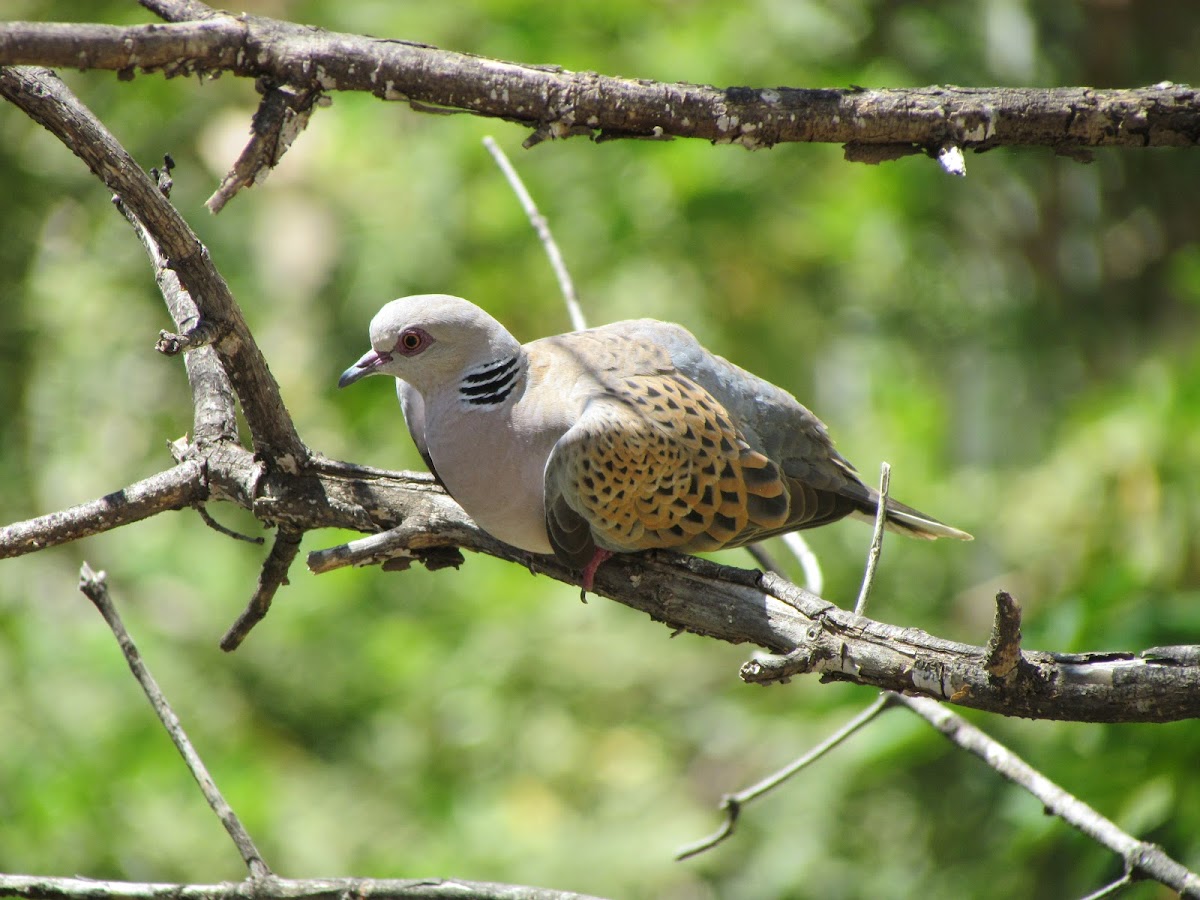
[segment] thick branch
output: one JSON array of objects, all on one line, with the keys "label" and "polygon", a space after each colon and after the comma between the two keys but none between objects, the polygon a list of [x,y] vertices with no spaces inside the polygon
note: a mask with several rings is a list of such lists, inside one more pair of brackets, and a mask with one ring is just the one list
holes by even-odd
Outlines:
[{"label": "thick branch", "polygon": [[[859,617],[777,577],[667,553],[616,556],[598,571],[596,590],[671,627],[735,643],[753,643],[792,657],[787,671],[772,657],[745,665],[743,678],[766,683],[800,671],[821,673],[822,677],[908,693],[1007,715],[1077,721],[1169,721],[1200,716],[1200,656],[1186,648],[1158,648],[1144,652],[1066,655],[1024,650],[1015,669],[1002,679],[988,672],[988,648],[944,640],[915,629],[902,628]],[[481,530],[427,475],[388,472],[317,458],[300,475],[264,471],[247,451],[227,448],[219,458],[208,457],[211,490],[235,499],[261,517],[302,530],[331,526],[369,532],[395,530],[309,555],[309,568],[320,572],[347,565],[368,565],[417,555],[436,547],[458,547],[506,559],[570,584],[579,577],[551,556],[530,555],[500,542]]]},{"label": "thick branch", "polygon": [[361,900],[463,900],[596,900],[585,895],[572,892],[505,884],[433,878],[402,880],[378,880],[353,878],[300,880],[273,878],[210,885],[120,882],[85,879],[0,874],[0,898],[17,897],[26,900],[344,900],[349,897]]},{"label": "thick branch", "polygon": [[213,17],[203,21],[126,27],[86,24],[14,22],[0,25],[0,64],[36,64],[82,69],[161,71],[168,75],[227,72],[307,89],[369,91],[378,97],[516,121],[535,130],[527,143],[585,133],[599,139],[689,137],[756,148],[787,142],[831,142],[845,144],[851,158],[876,162],[920,149],[936,152],[949,145],[982,150],[1000,146],[1044,146],[1063,152],[1099,146],[1195,146],[1200,139],[1200,102],[1194,89],[1167,83],[1137,90],[966,88],[947,86],[895,90],[763,88],[668,84],[487,59],[410,42],[330,32],[272,19],[247,15]]},{"label": "thick branch", "polygon": [[103,532],[144,519],[164,511],[179,509],[207,496],[203,464],[192,460],[104,496],[68,509],[0,528],[0,559],[14,557]]},{"label": "thick branch", "polygon": [[0,68],[0,93],[59,138],[121,199],[123,206],[145,226],[200,311],[201,319],[211,322],[221,336],[213,345],[237,392],[257,450],[267,458],[293,468],[303,460],[307,453],[283,404],[277,387],[228,287],[208,256],[207,250],[155,184],[108,131],[52,73],[28,69]]},{"label": "thick branch", "polygon": [[[1169,721],[1200,716],[1200,655],[1191,648],[1156,648],[1145,652],[1065,655],[1023,650],[1018,664],[1003,679],[988,672],[988,648],[944,640],[915,629],[901,628],[854,615],[778,577],[667,553],[617,556],[599,570],[595,590],[673,628],[736,643],[753,643],[789,657],[754,660],[742,668],[745,680],[767,683],[801,672],[816,672],[830,680],[849,681],[1008,715],[1076,721]],[[393,558],[418,556],[436,547],[459,547],[505,559],[571,584],[579,577],[552,557],[531,555],[499,542],[480,529],[427,475],[389,472],[316,458],[299,474],[267,469],[248,451],[227,443],[204,456],[210,495],[237,502],[260,518],[301,532],[329,526],[371,532],[394,530],[309,556],[309,567],[318,572],[347,565],[377,564]]]}]

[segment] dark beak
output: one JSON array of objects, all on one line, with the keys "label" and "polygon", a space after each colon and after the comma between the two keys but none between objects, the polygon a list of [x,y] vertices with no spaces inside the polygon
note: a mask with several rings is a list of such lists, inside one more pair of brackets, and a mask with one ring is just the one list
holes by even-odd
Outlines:
[{"label": "dark beak", "polygon": [[343,388],[358,381],[366,376],[376,373],[381,366],[391,361],[391,356],[387,354],[381,354],[372,349],[365,354],[354,364],[342,373],[338,382],[338,387]]}]

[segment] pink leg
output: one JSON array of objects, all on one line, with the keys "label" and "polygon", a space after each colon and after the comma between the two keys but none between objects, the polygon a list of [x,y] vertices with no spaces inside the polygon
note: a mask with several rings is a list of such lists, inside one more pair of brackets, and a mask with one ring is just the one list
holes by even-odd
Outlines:
[{"label": "pink leg", "polygon": [[591,559],[585,567],[582,574],[582,587],[585,592],[593,589],[593,584],[595,575],[598,568],[601,564],[613,556],[613,552],[597,547]]}]

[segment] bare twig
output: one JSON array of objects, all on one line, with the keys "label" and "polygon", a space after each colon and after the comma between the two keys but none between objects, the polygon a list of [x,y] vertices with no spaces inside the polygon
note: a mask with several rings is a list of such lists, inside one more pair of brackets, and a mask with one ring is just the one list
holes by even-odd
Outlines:
[{"label": "bare twig", "polygon": [[1126,871],[1122,876],[1097,890],[1080,899],[1083,900],[1102,900],[1105,898],[1115,896],[1133,883],[1133,877],[1131,871]]},{"label": "bare twig", "polygon": [[274,596],[280,586],[288,583],[287,577],[290,566],[297,554],[304,533],[282,526],[263,565],[256,590],[246,608],[220,641],[220,648],[227,652],[237,649],[255,625],[263,619],[269,610]]},{"label": "bare twig", "polygon": [[238,541],[259,545],[265,544],[263,536],[252,536],[240,533],[216,521],[207,510],[206,506],[200,502],[193,506],[203,522],[210,528],[218,533]]},{"label": "bare twig", "polygon": [[191,884],[139,883],[70,878],[0,874],[0,897],[14,897],[29,900],[600,900],[580,893],[517,885],[436,878],[410,879],[376,879],[354,878],[322,879],[287,879],[272,877],[251,883]]},{"label": "bare twig", "polygon": [[891,692],[883,694],[856,718],[792,764],[753,786],[723,799],[720,807],[727,812],[727,819],[716,833],[680,851],[676,858],[683,859],[712,848],[732,834],[742,806],[747,802],[773,789],[872,720],[885,709],[897,705],[904,706],[926,721],[960,748],[977,756],[996,772],[1040,801],[1046,810],[1120,856],[1125,864],[1125,875],[1084,900],[1109,896],[1137,877],[1152,879],[1179,892],[1185,897],[1200,898],[1200,877],[1167,855],[1159,846],[1135,839],[1082,801],[1051,781],[1003,745],[963,719],[944,705],[926,698],[905,696]]},{"label": "bare twig", "polygon": [[[1133,90],[932,87],[906,89],[731,87],[660,83],[502,61],[442,50],[416,42],[335,33],[263,17],[220,15],[199,21],[123,27],[88,24],[11,22],[0,25],[0,65],[33,64],[78,69],[162,71],[169,75],[225,72],[305,89],[368,91],[382,98],[408,102],[416,107],[456,110],[517,122],[533,130],[531,141],[585,134],[599,140],[693,138],[758,148],[785,142],[831,142],[846,145],[848,158],[874,162],[916,152],[936,152],[950,141],[964,151],[1006,146],[1043,146],[1061,153],[1092,146],[1195,146],[1200,126],[1200,103],[1194,88],[1166,83]],[[174,3],[147,0],[174,20]]]},{"label": "bare twig", "polygon": [[1153,879],[1179,892],[1183,897],[1200,898],[1200,877],[1170,857],[1157,845],[1135,839],[1085,803],[1051,781],[1007,748],[945,706],[927,698],[896,695],[895,702],[902,704],[924,719],[957,746],[977,756],[1003,777],[1032,794],[1051,813],[1105,847],[1122,857],[1129,873]]},{"label": "bare twig", "polygon": [[727,813],[726,821],[715,833],[695,843],[686,846],[677,852],[676,859],[683,860],[711,849],[732,835],[742,807],[747,803],[769,792],[835,748],[853,734],[867,725],[892,704],[894,695],[885,691],[873,703],[819,744],[787,766],[748,788],[722,798],[720,808]]},{"label": "bare twig", "polygon": [[159,719],[180,753],[211,808],[227,831],[246,864],[251,878],[260,879],[268,877],[272,874],[244,827],[215,784],[157,683],[145,665],[109,596],[104,572],[95,573],[85,561],[81,569],[80,589],[94,604],[111,629],[135,678],[141,686]]},{"label": "bare twig", "polygon": [[886,462],[882,462],[879,495],[872,539],[869,548],[863,579],[854,610],[856,615],[864,615],[872,588],[881,553],[887,515],[886,511],[890,480],[890,465]]},{"label": "bare twig", "polygon": [[170,510],[177,510],[205,497],[208,493],[203,466],[197,461],[189,460],[167,470],[99,498],[65,510],[9,525],[0,529],[0,559],[18,556],[107,531]]},{"label": "bare twig", "polygon": [[493,138],[485,136],[483,143],[504,175],[527,215],[541,242],[558,282],[574,330],[584,330],[587,326],[571,277],[546,219],[540,212],[520,177],[504,152]]}]

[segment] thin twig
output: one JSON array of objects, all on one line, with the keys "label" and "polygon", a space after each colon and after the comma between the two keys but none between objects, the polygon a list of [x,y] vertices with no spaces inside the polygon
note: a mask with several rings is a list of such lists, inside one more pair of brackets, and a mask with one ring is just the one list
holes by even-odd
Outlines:
[{"label": "thin twig", "polygon": [[1137,840],[1088,805],[1053,782],[1010,750],[944,705],[930,699],[895,694],[894,701],[907,707],[930,724],[957,746],[977,756],[1000,775],[1033,795],[1046,810],[1108,849],[1121,856],[1131,877],[1139,875],[1155,880],[1179,892],[1185,897],[1200,898],[1200,877],[1169,856],[1157,845]]},{"label": "thin twig", "polygon": [[484,136],[483,143],[505,176],[524,209],[542,244],[559,283],[560,289],[568,310],[573,329],[582,330],[588,326],[577,297],[572,280],[545,218],[540,212],[517,172],[495,140],[489,136]]},{"label": "thin twig", "polygon": [[265,616],[269,610],[274,596],[280,586],[288,583],[287,577],[290,566],[297,554],[303,533],[281,525],[271,549],[263,565],[256,590],[245,609],[221,640],[219,646],[223,651],[230,652],[238,648],[249,633]]},{"label": "thin twig", "polygon": [[893,703],[894,694],[886,691],[853,719],[789,765],[746,789],[724,797],[719,807],[727,813],[727,819],[720,828],[710,836],[682,848],[677,852],[676,859],[683,860],[711,849],[733,834],[735,825],[741,809],[747,803],[769,792],[797,773],[823,756],[873,720]]},{"label": "thin twig", "polygon": [[797,532],[786,532],[781,537],[783,542],[799,563],[804,574],[805,582],[803,586],[809,591],[815,594],[822,594],[824,587],[824,580],[823,571],[816,555],[801,534]]},{"label": "thin twig", "polygon": [[890,466],[886,461],[881,464],[880,486],[874,527],[862,583],[854,611],[856,615],[864,615],[872,588],[881,552],[887,515],[886,509],[890,482]]},{"label": "thin twig", "polygon": [[187,736],[179,720],[143,661],[109,596],[104,572],[95,573],[85,561],[81,568],[79,588],[94,604],[112,630],[131,670],[202,791],[210,807],[222,823],[248,867],[251,879],[268,878],[272,873],[244,827],[217,787]]},{"label": "thin twig", "polygon": [[262,545],[266,542],[263,537],[246,535],[236,531],[216,521],[207,510],[204,504],[196,503],[193,507],[207,526],[221,534],[236,540],[258,545]]},{"label": "thin twig", "polygon": [[1103,900],[1103,898],[1114,896],[1133,883],[1132,872],[1126,871],[1121,877],[1080,899],[1083,900]]}]

